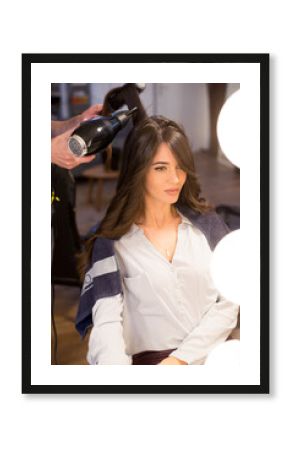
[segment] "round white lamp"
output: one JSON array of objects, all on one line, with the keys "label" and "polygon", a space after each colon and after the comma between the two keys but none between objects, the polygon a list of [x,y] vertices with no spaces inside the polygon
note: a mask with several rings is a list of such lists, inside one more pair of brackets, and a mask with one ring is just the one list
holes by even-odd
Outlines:
[{"label": "round white lamp", "polygon": [[226,235],[217,245],[213,253],[211,264],[211,272],[214,283],[221,295],[234,302],[240,305],[243,300],[242,295],[241,282],[243,278],[244,269],[243,264],[243,250],[241,240],[241,234],[240,230],[235,230]]},{"label": "round white lamp", "polygon": [[231,367],[235,367],[239,366],[240,362],[240,341],[235,339],[224,342],[216,346],[209,354],[205,362],[205,365],[213,367],[219,367],[223,369]]},{"label": "round white lamp", "polygon": [[220,112],[217,123],[217,134],[220,146],[226,156],[235,166],[240,167],[240,162],[243,149],[245,127],[243,126],[244,120],[242,97],[240,91],[238,90],[229,97],[224,104]]}]

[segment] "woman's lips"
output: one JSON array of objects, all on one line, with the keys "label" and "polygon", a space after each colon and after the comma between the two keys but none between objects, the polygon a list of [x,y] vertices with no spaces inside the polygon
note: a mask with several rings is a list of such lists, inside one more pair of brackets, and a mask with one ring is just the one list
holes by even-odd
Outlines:
[{"label": "woman's lips", "polygon": [[169,189],[164,191],[166,192],[166,193],[170,195],[177,195],[179,193],[179,189]]}]

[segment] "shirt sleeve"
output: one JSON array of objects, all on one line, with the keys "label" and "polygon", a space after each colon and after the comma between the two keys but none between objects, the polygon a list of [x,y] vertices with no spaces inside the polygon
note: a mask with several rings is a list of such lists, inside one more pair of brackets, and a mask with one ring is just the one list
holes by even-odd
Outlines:
[{"label": "shirt sleeve", "polygon": [[239,305],[229,301],[223,297],[220,297],[203,316],[198,326],[195,327],[175,351],[173,351],[170,355],[188,363],[189,364],[201,364],[213,348],[219,344],[225,341],[235,327],[237,323],[239,309]]},{"label": "shirt sleeve", "polygon": [[97,301],[92,311],[93,326],[89,340],[89,348],[87,356],[88,363],[93,365],[97,364],[104,365],[130,365],[132,362],[132,357],[126,354],[125,345],[123,334],[122,316],[123,308],[123,298],[121,294],[118,295],[101,299]]}]

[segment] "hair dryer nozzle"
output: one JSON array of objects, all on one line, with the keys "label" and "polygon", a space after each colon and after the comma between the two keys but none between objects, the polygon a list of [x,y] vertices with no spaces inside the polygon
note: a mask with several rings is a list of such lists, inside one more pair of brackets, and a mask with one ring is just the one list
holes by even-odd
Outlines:
[{"label": "hair dryer nozzle", "polygon": [[81,123],[79,127],[74,131],[68,142],[68,147],[73,154],[79,157],[95,153],[102,150],[111,143],[117,133],[126,126],[132,115],[137,112],[138,108],[136,106],[130,110],[121,110],[117,111],[110,116],[101,116],[96,119],[92,119]]}]

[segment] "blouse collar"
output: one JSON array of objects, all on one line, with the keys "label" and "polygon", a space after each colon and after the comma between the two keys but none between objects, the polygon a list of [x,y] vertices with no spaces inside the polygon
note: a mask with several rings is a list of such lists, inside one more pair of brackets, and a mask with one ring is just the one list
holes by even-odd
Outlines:
[{"label": "blouse collar", "polygon": [[[132,236],[134,234],[138,232],[143,232],[142,228],[140,228],[137,224],[133,223],[131,227],[127,233],[126,232],[126,237]],[[189,225],[193,227],[193,225],[191,221],[178,210],[176,209],[177,212],[181,218],[181,224],[179,225]]]}]

